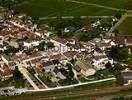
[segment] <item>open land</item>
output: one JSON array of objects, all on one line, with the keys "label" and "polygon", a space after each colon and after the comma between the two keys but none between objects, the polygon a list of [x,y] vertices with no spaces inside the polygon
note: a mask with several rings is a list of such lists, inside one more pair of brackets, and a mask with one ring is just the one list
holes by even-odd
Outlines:
[{"label": "open land", "polygon": [[16,4],[13,8],[18,11],[20,12],[24,12],[32,16],[42,17],[47,16],[90,16],[88,15],[93,16],[99,16],[97,15],[104,16],[108,16],[113,15],[117,12],[112,10],[97,7],[95,6],[91,6],[80,4],[75,3],[64,0],[33,0],[28,3],[22,4],[17,6]]}]

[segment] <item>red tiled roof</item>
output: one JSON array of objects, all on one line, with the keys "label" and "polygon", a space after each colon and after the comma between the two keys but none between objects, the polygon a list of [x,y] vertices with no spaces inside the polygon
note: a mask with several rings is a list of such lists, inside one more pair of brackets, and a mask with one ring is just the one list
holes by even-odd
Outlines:
[{"label": "red tiled roof", "polygon": [[34,69],[37,74],[43,74],[43,69],[39,67],[35,67]]},{"label": "red tiled roof", "polygon": [[119,36],[115,37],[115,42],[119,45],[124,45],[125,43],[125,37],[123,36]]},{"label": "red tiled roof", "polygon": [[31,60],[32,65],[33,64],[36,64],[38,61],[38,59],[33,59],[35,60]]},{"label": "red tiled roof", "polygon": [[61,54],[59,54],[51,56],[51,60],[52,59],[56,60],[54,59],[60,59],[61,58]]},{"label": "red tiled roof", "polygon": [[112,41],[113,37],[111,36],[104,36],[103,39],[111,39]]},{"label": "red tiled roof", "polygon": [[132,43],[132,38],[127,38],[126,41],[128,43]]},{"label": "red tiled roof", "polygon": [[61,42],[59,43],[65,44],[67,41],[68,40],[59,38],[55,41]]},{"label": "red tiled roof", "polygon": [[75,51],[67,51],[69,52],[65,52],[64,55],[67,57],[73,57],[78,53]]},{"label": "red tiled roof", "polygon": [[7,67],[6,67],[2,70],[4,70],[2,74],[2,76],[8,76],[12,74],[11,70]]},{"label": "red tiled roof", "polygon": [[41,63],[43,64],[43,67],[45,67],[53,65],[51,61],[49,61]]},{"label": "red tiled roof", "polygon": [[66,44],[68,47],[75,48],[76,48],[76,45],[75,44],[68,43]]}]

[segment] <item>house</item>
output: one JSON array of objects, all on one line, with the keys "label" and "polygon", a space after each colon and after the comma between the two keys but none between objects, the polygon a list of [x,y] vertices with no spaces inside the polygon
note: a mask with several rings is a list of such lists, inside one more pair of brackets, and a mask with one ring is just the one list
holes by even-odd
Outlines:
[{"label": "house", "polygon": [[75,68],[73,69],[77,71],[76,72],[80,73],[81,72],[81,68],[77,65],[76,65],[72,68]]},{"label": "house", "polygon": [[24,47],[31,48],[35,46],[38,46],[40,42],[38,41],[25,41],[24,43]]},{"label": "house", "polygon": [[53,61],[44,61],[43,63],[42,61],[42,66],[45,71],[45,72],[49,72],[54,70],[55,66],[52,62]]},{"label": "house", "polygon": [[42,67],[41,66],[38,66],[34,67],[34,70],[37,75],[43,75],[44,71]]},{"label": "house", "polygon": [[81,71],[82,74],[86,76],[90,76],[95,74],[96,72],[96,70],[92,68],[92,66],[91,65],[80,60],[76,61],[75,65],[79,67],[80,67]]},{"label": "house", "polygon": [[107,56],[103,55],[99,56],[95,56],[93,59],[93,61],[92,65],[96,67],[97,70],[104,69],[105,69],[105,64],[108,63],[109,60]]},{"label": "house", "polygon": [[64,56],[69,59],[75,58],[78,53],[79,52],[73,51],[70,51],[63,53]]},{"label": "house", "polygon": [[124,47],[125,45],[125,37],[120,35],[119,35],[115,37],[115,43],[120,47]]},{"label": "house", "polygon": [[111,36],[104,36],[103,38],[102,36],[102,40],[106,43],[109,43],[115,38]]},{"label": "house", "polygon": [[127,39],[126,37],[125,44],[127,46],[132,46],[132,38],[128,37]]},{"label": "house", "polygon": [[[4,54],[1,54],[1,58],[4,62],[6,65],[11,66],[12,66],[12,69],[16,68],[15,67],[15,62],[12,60],[14,59],[12,59],[8,56]],[[13,68],[13,66],[14,66],[14,67]]]},{"label": "house", "polygon": [[11,77],[12,77],[12,73],[10,68],[6,67],[2,67],[4,68],[0,68],[0,76],[1,80],[5,80]]}]

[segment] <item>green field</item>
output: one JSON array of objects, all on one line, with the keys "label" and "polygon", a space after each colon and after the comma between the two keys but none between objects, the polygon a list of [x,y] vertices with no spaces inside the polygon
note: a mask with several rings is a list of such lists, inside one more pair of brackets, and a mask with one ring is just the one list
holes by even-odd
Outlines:
[{"label": "green field", "polygon": [[65,0],[32,0],[28,3],[25,3],[13,6],[12,8],[16,10],[16,11],[23,12],[24,12],[31,16],[43,17],[46,16],[80,16],[97,15],[114,15],[116,12],[115,11],[106,9],[93,6],[84,5],[75,3],[69,2]]},{"label": "green field", "polygon": [[132,0],[78,0],[76,1],[81,1],[91,3],[99,4],[100,5],[112,7],[116,8],[125,9],[132,10]]},{"label": "green field", "polygon": [[129,35],[131,35],[132,37],[132,17],[129,17],[125,19],[125,21],[116,29],[118,30],[120,34]]}]

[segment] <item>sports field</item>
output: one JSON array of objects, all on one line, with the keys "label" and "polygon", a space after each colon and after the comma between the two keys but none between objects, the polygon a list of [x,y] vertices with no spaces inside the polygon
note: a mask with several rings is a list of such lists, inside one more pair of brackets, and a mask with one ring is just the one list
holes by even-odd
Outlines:
[{"label": "sports field", "polygon": [[31,16],[36,16],[40,17],[49,16],[84,16],[93,15],[91,16],[98,15],[102,15],[104,16],[109,15],[107,16],[112,15],[114,15],[116,11],[111,10],[107,9],[101,8],[94,6],[85,5],[71,2],[64,0],[32,0],[28,3],[25,3],[18,5],[13,6],[15,7],[11,7],[20,12],[24,12]]}]

